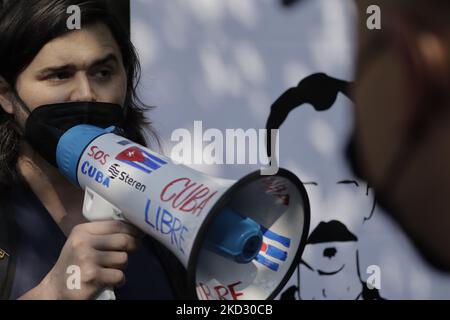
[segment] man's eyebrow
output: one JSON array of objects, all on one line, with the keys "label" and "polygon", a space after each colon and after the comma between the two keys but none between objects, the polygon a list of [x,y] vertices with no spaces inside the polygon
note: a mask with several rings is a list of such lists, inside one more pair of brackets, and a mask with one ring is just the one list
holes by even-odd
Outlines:
[{"label": "man's eyebrow", "polygon": [[318,183],[313,181],[309,181],[307,182],[303,182],[303,185],[311,185],[318,186]]},{"label": "man's eyebrow", "polygon": [[337,184],[353,184],[358,187],[359,187],[359,185],[357,181],[353,180],[341,180],[343,181],[338,181]]},{"label": "man's eyebrow", "polygon": [[[40,74],[43,74],[53,72],[76,69],[76,65],[74,64],[64,64],[66,65],[61,65],[57,66],[47,67],[37,72]],[[111,61],[116,63],[120,62],[119,61],[117,57],[114,53],[110,53],[106,55],[106,56],[95,61],[88,67],[90,68],[94,68],[105,64]]]},{"label": "man's eyebrow", "polygon": [[90,67],[91,68],[99,66],[107,63],[111,61],[117,63],[119,63],[119,59],[117,57],[114,53],[109,53],[111,54],[106,55],[106,57],[99,59],[95,61],[94,62]]}]

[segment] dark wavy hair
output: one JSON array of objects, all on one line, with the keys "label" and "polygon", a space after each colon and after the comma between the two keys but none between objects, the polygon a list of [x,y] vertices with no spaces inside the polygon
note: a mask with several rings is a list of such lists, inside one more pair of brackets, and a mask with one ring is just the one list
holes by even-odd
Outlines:
[{"label": "dark wavy hair", "polygon": [[[101,22],[109,28],[121,51],[124,65],[127,75],[127,88],[125,104],[125,115],[124,136],[136,142],[146,146],[146,137],[153,144],[160,148],[159,140],[150,123],[145,117],[145,112],[153,108],[141,101],[137,94],[137,86],[141,73],[139,58],[127,32],[120,24],[105,0],[0,0],[0,74],[12,88],[15,88],[17,78],[24,69],[30,64],[41,49],[46,43],[71,31],[66,26],[68,15],[66,11],[69,6],[76,5],[80,7],[83,26]],[[19,147],[21,139],[14,117],[0,108],[0,185],[7,185],[17,176],[16,165],[19,154]]]}]

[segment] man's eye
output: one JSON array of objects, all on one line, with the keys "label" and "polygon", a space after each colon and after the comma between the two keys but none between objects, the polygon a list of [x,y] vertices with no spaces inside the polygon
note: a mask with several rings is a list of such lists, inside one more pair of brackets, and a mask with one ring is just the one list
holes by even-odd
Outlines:
[{"label": "man's eye", "polygon": [[52,74],[51,74],[48,76],[47,77],[48,80],[54,81],[58,81],[65,80],[71,77],[71,73],[67,72],[57,72]]},{"label": "man's eye", "polygon": [[108,79],[112,74],[111,70],[107,69],[103,69],[96,72],[94,74],[95,77],[101,79]]}]

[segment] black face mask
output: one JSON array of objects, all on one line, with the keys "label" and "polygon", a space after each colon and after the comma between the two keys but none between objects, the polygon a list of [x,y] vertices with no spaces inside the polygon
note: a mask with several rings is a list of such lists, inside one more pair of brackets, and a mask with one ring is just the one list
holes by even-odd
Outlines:
[{"label": "black face mask", "polygon": [[124,112],[120,105],[107,103],[89,102],[75,102],[52,104],[40,106],[31,112],[23,101],[19,101],[22,107],[30,114],[26,121],[24,137],[37,153],[56,168],[56,150],[60,137],[68,130],[76,125],[87,124],[103,128],[114,126],[121,128],[124,122]]}]

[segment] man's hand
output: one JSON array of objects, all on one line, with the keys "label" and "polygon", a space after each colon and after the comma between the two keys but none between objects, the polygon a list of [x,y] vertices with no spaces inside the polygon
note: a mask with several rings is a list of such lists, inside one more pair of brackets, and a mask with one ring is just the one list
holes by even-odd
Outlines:
[{"label": "man's hand", "polygon": [[[123,222],[110,220],[86,223],[78,225],[73,229],[64,246],[57,262],[38,287],[37,287],[21,298],[40,299],[93,299],[105,288],[123,285],[125,281],[124,271],[128,261],[128,252],[136,250],[142,233],[133,226]],[[67,288],[67,280],[70,275],[66,271],[70,265],[78,266],[80,270],[80,289]]]}]

